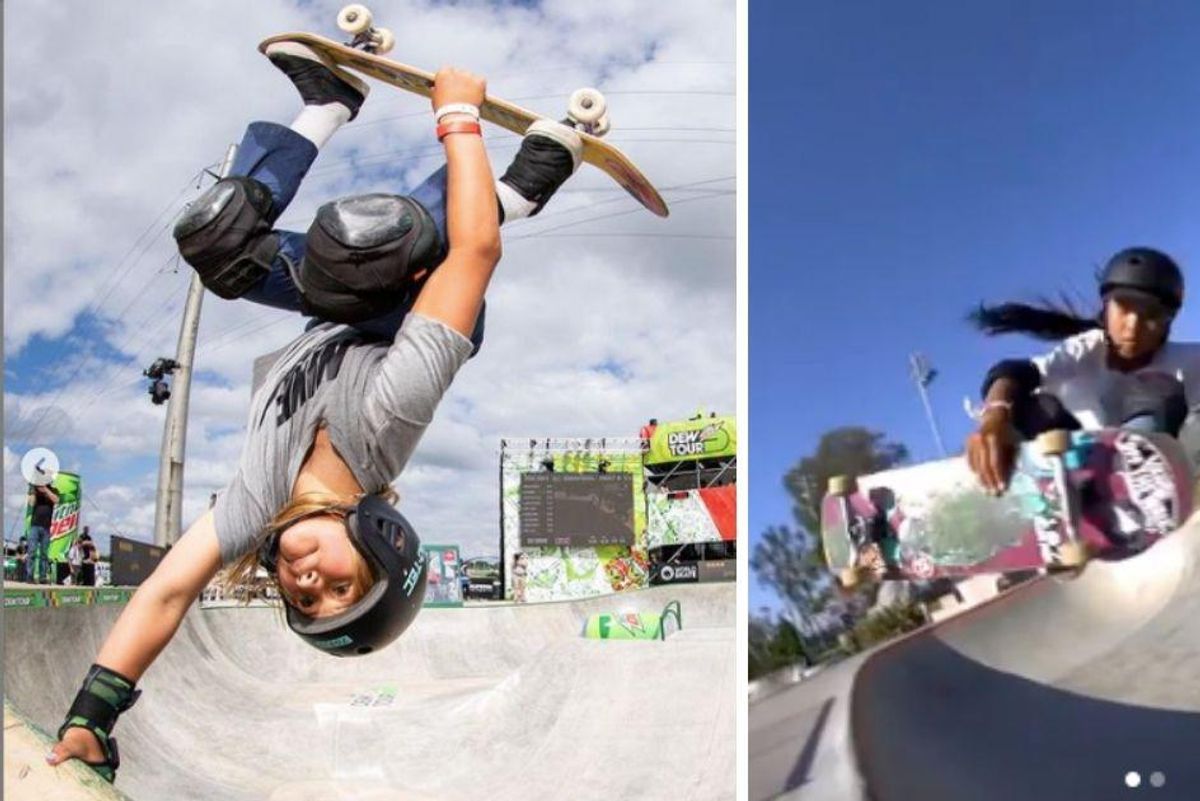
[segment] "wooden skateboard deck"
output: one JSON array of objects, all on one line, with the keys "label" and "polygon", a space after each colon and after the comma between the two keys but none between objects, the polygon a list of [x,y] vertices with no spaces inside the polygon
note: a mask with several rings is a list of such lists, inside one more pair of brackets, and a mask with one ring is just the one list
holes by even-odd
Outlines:
[{"label": "wooden skateboard deck", "polygon": [[[269,37],[258,44],[261,53],[270,45],[279,42],[296,42],[312,47],[339,65],[421,96],[430,97],[433,78],[432,73],[313,34],[294,32]],[[669,210],[661,195],[632,161],[616,147],[584,131],[578,131],[583,143],[582,159],[605,172],[646,208],[660,217],[668,216]],[[482,118],[521,136],[533,121],[548,118],[501,99],[488,95],[479,110]]]},{"label": "wooden skateboard deck", "polygon": [[[844,476],[833,480],[822,505],[821,528],[826,563],[845,586],[861,579],[931,580],[936,578],[1079,566],[1068,559],[1069,521],[1073,520],[1075,537],[1092,557],[1119,558],[1145,549],[1180,526],[1192,509],[1193,484],[1189,465],[1180,443],[1165,435],[1107,429],[1093,432],[1070,432],[1068,448],[1059,456],[1045,454],[1039,442],[1022,443],[1008,491],[999,498],[986,494],[962,457],[883,472],[858,479],[856,490]],[[1055,476],[1054,461],[1061,460],[1066,493]]]}]

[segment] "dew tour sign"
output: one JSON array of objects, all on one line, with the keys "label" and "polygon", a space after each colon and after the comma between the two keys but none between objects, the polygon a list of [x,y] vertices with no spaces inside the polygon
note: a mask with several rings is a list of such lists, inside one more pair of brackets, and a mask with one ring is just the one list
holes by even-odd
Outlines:
[{"label": "dew tour sign", "polygon": [[733,458],[736,454],[736,419],[732,416],[698,416],[688,420],[670,422],[657,425],[650,436],[649,449],[644,461],[648,465],[653,465],[704,459]]},{"label": "dew tour sign", "polygon": [[[68,552],[78,536],[81,504],[81,484],[79,475],[67,472],[59,472],[49,485],[60,498],[54,507],[49,535],[48,557],[50,562],[67,562]],[[25,512],[24,531],[27,537],[31,529],[32,505],[27,497]]]}]

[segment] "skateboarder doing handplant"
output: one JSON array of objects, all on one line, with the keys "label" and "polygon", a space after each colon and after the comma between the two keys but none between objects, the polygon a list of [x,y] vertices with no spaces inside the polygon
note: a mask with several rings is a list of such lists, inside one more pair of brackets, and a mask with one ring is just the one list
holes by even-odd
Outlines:
[{"label": "skateboarder doing handplant", "polygon": [[1184,278],[1179,266],[1167,254],[1151,248],[1133,247],[1114,254],[1099,276],[1100,311],[1093,317],[1081,317],[1072,310],[1013,303],[979,307],[971,316],[976,325],[990,335],[1017,332],[1060,343],[1050,353],[1030,359],[1004,360],[991,367],[982,386],[984,404],[978,430],[970,435],[966,444],[968,462],[987,490],[997,493],[1004,491],[1012,474],[1018,442],[1051,429],[1088,430],[1115,426],[1179,436],[1190,407],[1200,402],[1200,343],[1170,342],[1170,327],[1184,300]]},{"label": "skateboarder doing handplant", "polygon": [[181,252],[213,292],[303,312],[315,318],[303,334],[275,355],[253,393],[245,442],[237,473],[210,510],[192,524],[130,600],[102,647],[59,732],[49,763],[79,757],[111,781],[120,763],[112,726],[140,694],[134,686],[178,628],[188,608],[223,565],[231,584],[252,582],[264,572],[284,601],[287,625],[307,643],[334,656],[352,656],[376,651],[401,635],[419,611],[425,582],[425,561],[415,530],[392,506],[391,482],[401,473],[456,373],[482,343],[484,294],[501,253],[499,222],[536,213],[578,166],[582,144],[573,129],[551,122],[533,126],[504,177],[494,182],[477,120],[486,82],[451,67],[437,72],[431,98],[447,163],[408,196],[377,194],[336,200],[321,207],[306,235],[272,229],[323,144],[360,110],[368,86],[305,47],[290,42],[268,50],[268,56],[296,85],[306,105],[290,127],[266,123],[251,124],[230,173],[191,205],[174,230]]}]

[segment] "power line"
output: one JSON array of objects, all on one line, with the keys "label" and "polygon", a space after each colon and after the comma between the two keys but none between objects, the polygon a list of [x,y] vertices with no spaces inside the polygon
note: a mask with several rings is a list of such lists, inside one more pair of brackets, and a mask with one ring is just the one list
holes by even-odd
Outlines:
[{"label": "power line", "polygon": [[[132,254],[138,250],[141,242],[149,232],[155,229],[162,217],[172,210],[180,197],[190,189],[192,182],[204,174],[203,169],[189,179],[187,183],[156,217],[154,221],[146,228],[118,263],[118,267],[129,259]],[[88,363],[94,357],[89,353],[77,366],[75,370],[67,380],[62,383],[53,398],[43,409],[42,413],[27,434],[27,442],[32,441],[46,417],[58,401],[66,387],[70,385]],[[105,295],[92,303],[78,316],[99,316],[100,306],[111,294],[132,268],[140,260],[140,256],[118,272],[116,268],[107,281],[110,285]],[[147,249],[153,241],[152,237],[143,249],[143,254]],[[111,278],[115,274],[117,278]]]}]

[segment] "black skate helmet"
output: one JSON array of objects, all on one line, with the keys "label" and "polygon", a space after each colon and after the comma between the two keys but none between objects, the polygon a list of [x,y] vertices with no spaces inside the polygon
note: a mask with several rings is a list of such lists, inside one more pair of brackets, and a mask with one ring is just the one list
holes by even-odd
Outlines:
[{"label": "black skate helmet", "polygon": [[[341,508],[350,541],[371,567],[375,582],[362,598],[344,611],[332,616],[317,618],[307,615],[285,602],[289,628],[309,644],[333,656],[355,656],[367,654],[390,644],[406,630],[421,609],[425,592],[427,561],[414,528],[394,507],[378,496],[366,495],[355,505]],[[275,575],[281,531],[276,531],[261,545],[258,562]]]},{"label": "black skate helmet", "polygon": [[1184,281],[1182,273],[1176,262],[1163,252],[1147,247],[1135,247],[1122,250],[1113,256],[1106,265],[1100,277],[1100,294],[1105,300],[1114,295],[1136,295],[1153,297],[1172,311],[1176,311],[1182,306],[1184,294]]}]

